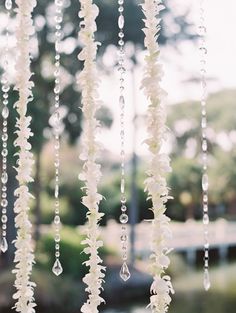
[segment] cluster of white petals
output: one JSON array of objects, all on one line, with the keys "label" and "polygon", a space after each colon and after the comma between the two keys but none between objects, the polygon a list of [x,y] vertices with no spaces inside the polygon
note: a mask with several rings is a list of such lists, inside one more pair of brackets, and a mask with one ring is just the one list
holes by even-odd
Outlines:
[{"label": "cluster of white petals", "polygon": [[34,258],[31,230],[32,226],[29,217],[29,206],[31,195],[29,191],[28,183],[33,181],[32,175],[33,155],[30,151],[31,147],[28,139],[33,135],[30,128],[31,117],[27,116],[27,103],[32,100],[32,91],[33,83],[31,80],[30,62],[31,64],[30,49],[30,38],[34,31],[32,16],[33,9],[36,5],[36,0],[16,0],[17,25],[16,30],[17,47],[16,70],[16,88],[19,93],[19,100],[14,104],[18,114],[16,125],[16,129],[17,138],[14,144],[18,149],[17,156],[17,165],[16,169],[17,173],[16,177],[19,185],[15,192],[16,200],[14,207],[14,211],[16,215],[15,222],[17,230],[17,237],[15,241],[15,245],[16,249],[14,262],[16,263],[13,273],[16,275],[15,286],[17,290],[13,297],[17,301],[14,307],[17,312],[26,313],[35,313],[34,291],[35,283],[30,280]]},{"label": "cluster of white petals", "polygon": [[83,280],[87,286],[85,290],[89,293],[87,302],[81,307],[81,312],[86,313],[94,313],[98,312],[98,306],[104,301],[101,296],[102,285],[105,274],[104,275],[105,268],[102,264],[102,260],[98,253],[98,249],[104,244],[99,238],[99,222],[103,214],[99,212],[99,204],[103,197],[98,192],[98,186],[101,176],[101,165],[96,162],[101,148],[95,137],[99,130],[99,123],[96,118],[96,113],[101,105],[98,95],[98,89],[99,83],[98,74],[96,66],[96,59],[98,43],[95,39],[94,35],[97,29],[96,18],[99,14],[99,10],[92,0],[80,0],[81,8],[79,16],[82,20],[80,24],[81,28],[78,36],[83,48],[78,56],[79,60],[84,61],[84,67],[78,77],[78,83],[82,91],[82,109],[84,117],[84,121],[82,139],[82,151],[79,158],[84,161],[83,170],[79,177],[86,184],[83,188],[86,193],[82,200],[83,204],[88,208],[87,219],[88,217],[87,233],[87,237],[83,242],[86,246],[84,252],[88,255],[89,259],[85,263],[89,270]]},{"label": "cluster of white petals", "polygon": [[165,214],[167,201],[170,198],[166,178],[167,173],[171,171],[169,156],[161,151],[163,144],[166,140],[167,129],[166,124],[166,111],[163,103],[163,99],[166,95],[161,86],[161,82],[163,75],[162,65],[160,64],[159,57],[160,51],[158,41],[161,20],[159,17],[160,12],[164,7],[161,0],[144,0],[142,7],[145,17],[144,21],[145,25],[143,31],[145,35],[145,40],[144,44],[147,51],[145,59],[145,68],[144,77],[142,81],[142,87],[149,103],[147,115],[147,125],[148,137],[145,142],[148,146],[151,158],[147,172],[147,178],[145,181],[145,188],[148,194],[148,199],[152,200],[152,210],[155,218],[152,220],[151,249],[151,272],[154,279],[151,288],[150,306],[153,313],[162,313],[167,312],[171,299],[171,293],[174,293],[170,278],[165,272],[169,265],[170,261],[168,255],[170,250],[168,246],[171,236],[171,232],[169,226],[170,219]]}]

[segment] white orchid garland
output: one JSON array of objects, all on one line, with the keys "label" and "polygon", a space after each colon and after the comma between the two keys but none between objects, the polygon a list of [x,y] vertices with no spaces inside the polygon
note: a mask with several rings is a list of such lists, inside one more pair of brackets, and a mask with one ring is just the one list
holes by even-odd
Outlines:
[{"label": "white orchid garland", "polygon": [[16,275],[15,286],[17,290],[13,297],[16,301],[15,308],[17,312],[26,313],[35,313],[34,291],[35,283],[30,281],[30,278],[34,261],[33,249],[31,231],[32,226],[29,217],[29,203],[32,196],[29,191],[28,183],[33,181],[32,175],[33,155],[30,151],[32,146],[29,142],[29,138],[33,135],[30,129],[31,116],[26,116],[28,102],[32,100],[32,88],[34,84],[30,79],[32,74],[30,70],[31,57],[30,54],[30,38],[34,31],[32,16],[33,9],[36,5],[36,0],[16,0],[17,24],[16,30],[17,48],[18,55],[16,61],[16,88],[19,92],[19,100],[14,104],[19,116],[16,123],[17,131],[16,129],[17,138],[14,144],[18,149],[17,156],[18,157],[16,169],[17,173],[16,177],[19,185],[15,192],[16,200],[14,207],[14,211],[16,215],[15,219],[15,223],[17,230],[17,237],[15,241],[15,245],[16,249],[14,262],[16,263],[13,273]]},{"label": "white orchid garland", "polygon": [[104,244],[99,238],[99,222],[103,214],[99,212],[99,204],[103,197],[98,192],[98,183],[101,177],[101,165],[96,162],[100,151],[100,145],[97,141],[96,137],[99,127],[99,123],[96,118],[96,113],[101,104],[98,95],[98,90],[99,82],[96,64],[97,47],[99,43],[95,41],[95,33],[97,29],[96,18],[99,14],[99,10],[92,0],[80,0],[81,8],[78,16],[83,19],[80,24],[81,28],[78,36],[83,48],[78,57],[80,61],[84,61],[84,67],[78,78],[78,83],[82,91],[82,109],[84,117],[84,122],[82,138],[82,151],[79,158],[84,161],[83,171],[79,176],[80,180],[84,181],[86,193],[82,200],[83,204],[88,208],[87,219],[88,217],[87,233],[87,237],[82,243],[88,246],[83,250],[90,257],[85,263],[89,268],[89,273],[87,273],[83,280],[87,286],[86,290],[89,294],[87,302],[81,307],[81,312],[86,313],[94,313],[98,312],[98,306],[104,301],[100,295],[101,293],[105,267],[101,265],[102,261],[98,253],[98,249]]},{"label": "white orchid garland", "polygon": [[166,174],[171,171],[170,162],[168,155],[162,152],[163,143],[166,139],[167,128],[165,124],[166,120],[166,112],[163,100],[165,93],[161,86],[161,82],[163,74],[162,66],[159,62],[159,57],[160,51],[158,41],[161,20],[159,17],[160,12],[164,7],[161,0],[145,0],[141,6],[145,17],[144,21],[145,25],[144,31],[145,37],[144,44],[147,50],[147,54],[145,58],[145,68],[144,77],[142,81],[142,87],[149,102],[147,117],[147,125],[148,137],[146,141],[151,156],[151,160],[147,172],[148,177],[145,181],[145,189],[148,194],[148,199],[152,200],[154,219],[152,220],[151,249],[151,272],[154,279],[151,288],[150,306],[153,313],[162,313],[167,312],[171,299],[170,294],[174,292],[170,278],[165,272],[169,265],[170,261],[167,254],[169,253],[168,242],[171,237],[171,232],[169,226],[170,219],[165,215],[166,207],[166,203],[170,197],[166,179]]}]

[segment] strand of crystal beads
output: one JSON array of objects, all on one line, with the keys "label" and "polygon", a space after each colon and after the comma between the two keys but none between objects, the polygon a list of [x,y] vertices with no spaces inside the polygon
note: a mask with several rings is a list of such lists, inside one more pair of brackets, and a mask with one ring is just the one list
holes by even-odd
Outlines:
[{"label": "strand of crystal beads", "polygon": [[54,191],[55,203],[55,213],[54,220],[55,238],[54,236],[55,244],[55,261],[52,270],[55,275],[58,276],[63,272],[63,269],[60,260],[60,230],[61,226],[60,215],[60,204],[59,195],[60,183],[59,179],[60,163],[60,128],[61,122],[59,109],[60,107],[60,90],[61,92],[60,83],[60,54],[61,32],[63,17],[63,0],[55,0],[56,13],[55,16],[55,70],[54,75],[55,79],[54,94],[54,100],[53,121],[54,147],[54,157],[55,179],[55,187]]},{"label": "strand of crystal beads", "polygon": [[8,249],[8,243],[6,238],[7,232],[7,208],[8,204],[7,197],[7,183],[8,179],[7,168],[7,161],[8,149],[7,145],[8,139],[8,118],[9,114],[8,103],[8,95],[10,88],[8,78],[7,79],[8,73],[8,68],[9,46],[9,28],[10,12],[12,8],[12,0],[5,0],[5,7],[7,11],[6,41],[4,57],[4,64],[2,82],[3,101],[2,116],[3,120],[2,135],[2,172],[1,181],[2,183],[1,196],[2,218],[1,216],[2,228],[2,236],[0,248],[4,254]]},{"label": "strand of crystal beads", "polygon": [[200,47],[199,46],[200,54],[200,62],[201,84],[201,122],[202,144],[202,198],[203,214],[204,236],[204,277],[203,281],[204,287],[206,291],[210,288],[209,265],[209,233],[208,226],[209,222],[208,205],[208,159],[208,148],[206,130],[207,126],[206,104],[208,95],[207,90],[206,72],[207,56],[206,35],[205,14],[205,5],[204,0],[200,0],[200,23],[199,27]]},{"label": "strand of crystal beads", "polygon": [[124,76],[125,72],[124,61],[124,54],[125,56],[124,49],[124,16],[123,14],[124,10],[124,0],[118,0],[118,13],[119,11],[118,23],[119,31],[118,35],[119,41],[118,39],[119,53],[118,67],[120,78],[119,76],[120,86],[119,84],[120,92],[119,98],[120,112],[120,134],[121,152],[120,150],[121,158],[121,182],[120,186],[121,194],[121,210],[120,221],[122,225],[121,243],[122,249],[122,259],[123,263],[120,272],[120,277],[126,282],[130,277],[130,272],[127,264],[128,254],[128,234],[127,225],[128,219],[126,202],[125,187],[125,128],[124,124],[125,110],[124,83]]}]

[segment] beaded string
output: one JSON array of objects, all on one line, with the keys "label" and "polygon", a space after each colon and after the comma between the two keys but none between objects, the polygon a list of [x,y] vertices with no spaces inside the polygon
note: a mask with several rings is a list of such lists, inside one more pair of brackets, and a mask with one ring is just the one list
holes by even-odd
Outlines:
[{"label": "beaded string", "polygon": [[128,254],[128,232],[127,227],[128,219],[126,202],[127,202],[125,191],[125,127],[124,123],[125,117],[125,108],[124,85],[124,75],[126,71],[124,65],[125,52],[124,51],[124,26],[125,22],[124,17],[124,0],[118,0],[118,13],[119,11],[118,23],[119,31],[118,35],[119,57],[118,61],[119,67],[118,66],[119,74],[119,91],[120,121],[120,140],[121,148],[120,152],[121,158],[121,182],[120,186],[121,196],[121,209],[120,222],[122,225],[121,243],[122,249],[122,259],[123,263],[120,272],[120,277],[126,282],[130,277],[130,272],[127,264]]},{"label": "beaded string", "polygon": [[2,82],[3,102],[2,116],[3,120],[2,135],[2,152],[1,150],[2,158],[2,173],[1,180],[2,184],[1,191],[1,201],[2,215],[1,219],[2,225],[2,236],[0,248],[4,254],[8,249],[8,243],[6,238],[7,232],[7,208],[8,204],[7,197],[7,184],[8,180],[7,167],[7,161],[8,149],[7,145],[8,141],[8,122],[9,110],[8,106],[9,100],[8,102],[9,92],[10,88],[8,78],[8,71],[9,59],[8,61],[9,53],[9,26],[10,14],[12,7],[12,0],[5,0],[5,7],[7,11],[7,15],[6,38],[6,42],[4,54],[5,58],[4,59]]},{"label": "beaded string", "polygon": [[61,241],[60,232],[61,223],[60,218],[60,204],[59,195],[60,183],[59,179],[60,163],[60,140],[61,124],[60,111],[59,113],[60,105],[60,94],[61,90],[60,81],[60,64],[61,66],[60,58],[60,54],[61,32],[63,17],[63,0],[55,0],[56,13],[55,16],[55,64],[55,70],[54,74],[55,80],[54,93],[53,124],[54,146],[54,158],[55,180],[54,192],[55,202],[55,210],[54,223],[55,235],[54,239],[55,243],[55,262],[52,269],[53,273],[58,277],[63,271],[63,269],[60,260],[60,239]]},{"label": "beaded string", "polygon": [[200,57],[201,89],[201,123],[202,145],[202,198],[203,214],[204,236],[204,273],[203,284],[206,291],[210,288],[209,265],[209,232],[208,227],[209,223],[208,204],[208,189],[209,185],[208,180],[208,148],[206,131],[207,129],[207,117],[206,106],[208,93],[207,92],[206,70],[207,60],[206,30],[207,32],[205,21],[205,0],[200,0],[200,23],[199,27],[200,47],[199,46],[200,53]]}]

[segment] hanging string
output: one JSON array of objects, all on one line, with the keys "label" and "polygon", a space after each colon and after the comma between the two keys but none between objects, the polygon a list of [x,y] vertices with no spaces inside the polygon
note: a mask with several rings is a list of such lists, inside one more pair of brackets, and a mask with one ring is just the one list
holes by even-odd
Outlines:
[{"label": "hanging string", "polygon": [[209,222],[208,205],[208,189],[209,185],[208,180],[208,148],[206,131],[207,129],[207,117],[206,106],[208,94],[207,89],[206,73],[207,55],[206,34],[205,11],[205,0],[200,0],[200,23],[199,27],[200,47],[199,46],[200,54],[200,62],[201,70],[200,68],[201,78],[201,123],[202,145],[202,198],[203,214],[204,236],[204,277],[203,281],[204,287],[206,291],[210,288],[209,265],[209,233],[208,226]]},{"label": "hanging string", "polygon": [[99,211],[99,204],[102,199],[102,195],[98,193],[98,186],[101,176],[101,166],[97,161],[100,154],[101,146],[97,140],[97,134],[99,131],[99,123],[96,117],[96,113],[101,105],[98,94],[99,76],[96,66],[97,47],[99,43],[95,41],[95,33],[97,29],[96,20],[99,13],[98,7],[94,4],[93,0],[80,0],[81,8],[79,14],[81,19],[79,37],[80,42],[83,47],[77,58],[82,62],[84,66],[78,77],[78,83],[82,92],[82,108],[84,120],[80,158],[83,162],[83,169],[78,178],[83,181],[85,185],[82,189],[85,193],[82,199],[82,203],[88,208],[87,216],[86,239],[81,243],[86,245],[84,252],[88,255],[88,259],[84,264],[89,268],[89,272],[84,276],[83,281],[87,286],[85,290],[88,292],[88,298],[81,309],[82,313],[98,312],[98,306],[104,301],[101,294],[105,268],[102,264],[102,260],[99,254],[99,248],[104,245],[100,238],[99,222],[104,214]]},{"label": "hanging string", "polygon": [[8,249],[8,243],[6,238],[7,234],[7,208],[8,204],[7,195],[7,184],[8,180],[7,167],[8,143],[8,122],[9,110],[8,106],[9,100],[8,101],[10,87],[8,79],[9,51],[9,30],[10,14],[12,7],[12,0],[5,0],[5,7],[7,11],[6,41],[4,55],[4,60],[2,82],[3,101],[2,116],[3,120],[2,135],[2,152],[1,150],[2,158],[2,173],[1,180],[2,184],[1,191],[1,199],[2,215],[1,219],[2,225],[2,235],[0,247],[1,250],[4,254]]},{"label": "hanging string", "polygon": [[62,127],[61,126],[61,121],[59,109],[60,109],[60,95],[61,89],[60,82],[60,67],[61,63],[60,61],[61,57],[60,52],[60,46],[62,33],[61,28],[62,28],[63,14],[63,0],[55,0],[55,8],[56,12],[55,17],[55,64],[55,70],[54,75],[55,79],[54,94],[54,106],[52,116],[53,123],[52,124],[53,128],[54,142],[54,158],[55,180],[55,187],[54,191],[55,203],[54,202],[55,208],[54,224],[55,234],[54,240],[55,242],[55,261],[52,270],[55,275],[58,276],[63,272],[63,269],[60,260],[60,230],[61,226],[60,215],[60,204],[59,195],[60,183],[59,179],[60,163],[60,135]]},{"label": "hanging string", "polygon": [[166,115],[166,109],[163,101],[165,93],[161,86],[163,74],[162,66],[160,63],[160,50],[158,42],[158,37],[160,30],[160,12],[164,7],[161,0],[144,0],[144,4],[141,4],[145,18],[144,19],[145,28],[143,29],[145,36],[144,44],[147,50],[145,58],[145,65],[144,76],[142,82],[142,87],[149,102],[147,113],[147,130],[148,134],[146,142],[150,154],[148,170],[146,172],[145,189],[148,194],[148,199],[152,201],[152,211],[154,216],[151,227],[151,243],[150,270],[153,277],[153,281],[151,288],[150,307],[153,313],[162,312],[167,312],[171,301],[171,295],[174,291],[171,282],[171,277],[165,273],[170,263],[168,255],[171,249],[169,247],[169,240],[171,237],[171,232],[169,224],[170,220],[166,215],[166,203],[170,198],[166,178],[167,173],[171,171],[169,156],[162,151],[163,145],[167,138]]},{"label": "hanging string", "polygon": [[122,247],[122,257],[123,263],[120,272],[120,276],[125,282],[129,279],[131,275],[127,264],[128,254],[128,232],[126,224],[128,223],[128,219],[126,201],[127,201],[126,197],[125,188],[125,124],[124,126],[125,120],[125,112],[124,79],[124,75],[126,71],[124,64],[125,59],[124,44],[124,26],[125,22],[124,17],[124,0],[118,0],[118,10],[119,14],[118,21],[119,32],[118,34],[119,58],[118,62],[119,66],[118,68],[120,77],[119,78],[120,85],[119,88],[120,96],[119,94],[120,116],[120,129],[121,149],[120,153],[121,157],[121,182],[120,186],[121,194],[121,209],[120,222],[122,225],[121,243]]},{"label": "hanging string", "polygon": [[19,93],[19,98],[15,105],[18,115],[16,123],[16,132],[17,138],[14,143],[17,150],[17,156],[16,169],[17,173],[16,178],[19,185],[15,192],[16,200],[14,206],[14,211],[16,215],[15,220],[15,224],[17,231],[17,236],[14,242],[16,249],[14,262],[16,263],[13,272],[16,276],[14,287],[17,289],[13,297],[16,301],[14,308],[16,312],[25,313],[35,313],[35,309],[34,290],[35,284],[30,280],[32,269],[34,262],[34,257],[32,239],[32,225],[29,219],[30,202],[33,197],[30,193],[28,184],[33,181],[32,174],[32,170],[34,162],[29,140],[33,135],[30,128],[31,117],[27,115],[27,108],[28,104],[33,98],[32,88],[34,85],[31,79],[32,74],[30,69],[31,57],[31,44],[30,39],[34,32],[32,16],[33,9],[36,5],[36,1],[22,0],[16,0],[17,25],[16,28],[16,50],[17,54],[16,63],[16,88]]}]

